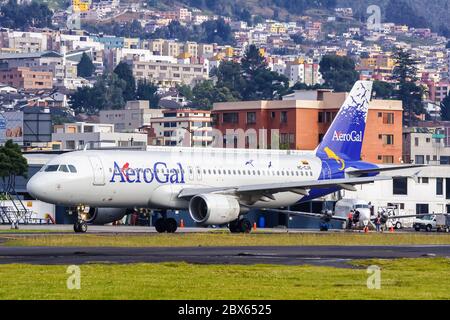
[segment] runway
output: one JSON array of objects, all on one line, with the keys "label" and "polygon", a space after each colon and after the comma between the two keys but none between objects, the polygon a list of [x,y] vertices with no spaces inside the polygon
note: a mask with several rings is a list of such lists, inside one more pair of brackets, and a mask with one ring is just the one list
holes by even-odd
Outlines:
[{"label": "runway", "polygon": [[0,264],[19,263],[44,264],[57,264],[64,265],[94,263],[136,263],[183,262],[201,264],[236,264],[247,265],[251,264],[314,265],[342,267],[352,267],[346,262],[356,259],[361,259],[384,258],[382,259],[433,257],[450,257],[450,245],[429,245],[417,246],[305,246],[237,247],[152,247],[142,248],[110,247],[0,247]]}]

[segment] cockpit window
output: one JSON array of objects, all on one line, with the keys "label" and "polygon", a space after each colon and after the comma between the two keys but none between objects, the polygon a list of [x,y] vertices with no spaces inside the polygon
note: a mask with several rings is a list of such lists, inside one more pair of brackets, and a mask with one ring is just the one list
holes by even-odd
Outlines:
[{"label": "cockpit window", "polygon": [[49,165],[45,168],[45,172],[54,172],[58,170],[59,166],[60,165]]},{"label": "cockpit window", "polygon": [[68,167],[71,173],[77,173],[77,171],[75,167],[76,166],[70,165],[68,165]]},{"label": "cockpit window", "polygon": [[60,165],[59,167],[59,171],[64,172],[69,172],[69,170],[66,165]]}]

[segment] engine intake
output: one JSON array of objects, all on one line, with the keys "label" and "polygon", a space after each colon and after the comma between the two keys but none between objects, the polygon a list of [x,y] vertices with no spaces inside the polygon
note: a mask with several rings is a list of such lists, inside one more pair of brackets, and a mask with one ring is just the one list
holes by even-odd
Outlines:
[{"label": "engine intake", "polygon": [[215,194],[204,194],[195,196],[190,200],[189,207],[189,212],[192,219],[199,224],[208,225],[218,225],[227,223],[235,220],[239,217],[240,211],[240,207],[239,203],[235,197]]}]

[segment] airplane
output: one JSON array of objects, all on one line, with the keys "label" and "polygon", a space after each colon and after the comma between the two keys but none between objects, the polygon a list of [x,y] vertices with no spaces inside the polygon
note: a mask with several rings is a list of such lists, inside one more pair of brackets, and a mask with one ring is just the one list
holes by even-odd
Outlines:
[{"label": "airplane", "polygon": [[155,221],[155,227],[158,232],[174,233],[177,229],[176,219],[167,217],[167,210],[188,210],[192,219],[199,225],[228,225],[231,232],[251,232],[252,225],[245,215],[252,209],[277,209],[308,201],[342,190],[355,190],[354,186],[392,178],[385,176],[379,176],[380,172],[410,168],[418,165],[406,165],[381,167],[361,160],[361,152],[372,89],[372,81],[357,81],[316,150],[309,151],[255,150],[246,149],[210,148],[151,147],[146,151],[114,150],[83,150],[66,153],[53,158],[27,182],[27,192],[35,198],[49,203],[77,207],[78,218],[74,225],[74,232],[87,232],[87,223],[108,223],[121,219],[134,208],[145,208],[159,210],[162,216]]}]

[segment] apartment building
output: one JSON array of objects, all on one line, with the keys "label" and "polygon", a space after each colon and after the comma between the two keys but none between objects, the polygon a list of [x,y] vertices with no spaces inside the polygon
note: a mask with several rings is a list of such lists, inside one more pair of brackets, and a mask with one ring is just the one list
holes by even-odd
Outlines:
[{"label": "apartment building", "polygon": [[19,31],[8,30],[0,32],[0,44],[1,48],[8,48],[22,53],[37,52],[46,51],[50,49],[51,45],[48,34],[39,32],[25,32]]},{"label": "apartment building", "polygon": [[134,101],[128,101],[124,109],[118,110],[101,110],[99,113],[101,123],[106,123],[113,124],[116,132],[134,132],[144,126],[152,124],[150,119],[162,117],[163,113],[161,109],[150,109],[149,101],[139,100]]},{"label": "apartment building", "polygon": [[186,84],[192,86],[209,78],[209,71],[208,62],[206,59],[203,64],[198,63],[194,64],[186,63],[172,63],[148,61],[132,61],[132,67],[133,75],[137,80],[141,79],[156,83],[160,86],[168,88],[174,87],[178,84]]},{"label": "apartment building", "polygon": [[203,110],[183,109],[178,109],[176,110],[163,110],[163,117],[156,117],[151,119],[151,127],[153,130],[152,141],[153,139],[153,145],[174,146],[208,146],[213,140],[211,132],[211,112]]},{"label": "apartment building", "polygon": [[[64,63],[64,59],[62,55],[56,52],[52,51],[45,51],[43,52],[21,53],[0,54],[0,69],[7,69],[23,67],[29,68],[35,71],[41,71],[52,72],[54,80],[62,81],[68,74],[65,67]],[[76,75],[76,68],[75,70],[75,77]]]},{"label": "apartment building", "polygon": [[78,150],[84,148],[86,145],[90,148],[121,147],[140,147],[145,148],[147,144],[147,135],[140,133],[123,133],[115,132],[114,128],[114,124],[88,123],[84,122],[77,122],[75,123],[69,123],[54,126],[54,132],[52,135],[52,141],[56,142],[60,142],[63,150]]},{"label": "apartment building", "polygon": [[404,128],[403,133],[403,155],[405,163],[426,164],[434,164],[432,165],[441,164],[450,165],[450,143],[449,139],[450,127],[439,126],[437,127],[416,127]]},{"label": "apartment building", "polygon": [[25,67],[18,67],[14,68],[7,69],[3,70],[0,70],[0,82],[7,84],[13,87],[18,89],[22,89],[27,91],[42,90],[49,90],[53,88],[53,73],[46,71],[35,71],[29,68]]},{"label": "apartment building", "polygon": [[[322,139],[346,97],[347,93],[336,93],[325,90],[315,91],[298,91],[294,94],[285,97],[280,101],[254,101],[215,103],[212,112],[213,126],[221,131],[227,144],[232,138],[236,147],[236,133],[227,134],[227,130],[234,130],[241,129],[248,133],[252,131],[257,133],[257,144],[259,148],[276,147],[287,149],[314,150]],[[362,160],[378,163],[400,163],[402,159],[402,102],[391,100],[372,100],[369,105],[369,110],[362,152]],[[248,146],[249,142],[247,137],[243,145]]]}]

